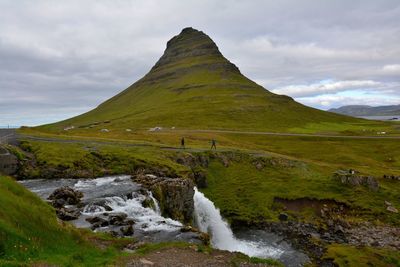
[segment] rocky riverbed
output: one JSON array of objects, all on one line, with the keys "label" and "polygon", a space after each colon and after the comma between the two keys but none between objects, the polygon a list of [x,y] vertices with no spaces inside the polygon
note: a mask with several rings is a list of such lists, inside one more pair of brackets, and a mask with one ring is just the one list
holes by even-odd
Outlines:
[{"label": "rocky riverbed", "polygon": [[20,182],[25,186],[55,207],[59,218],[69,221],[77,227],[89,228],[97,232],[108,232],[116,236],[134,237],[138,241],[146,242],[183,241],[196,244],[207,244],[209,241],[214,248],[231,251],[238,251],[248,255],[264,258],[274,258],[281,261],[287,266],[302,266],[309,261],[307,255],[295,249],[280,235],[268,231],[242,228],[237,234],[232,231],[227,223],[221,216],[218,209],[203,195],[195,189],[191,181],[177,178],[165,178],[142,174],[132,180],[131,176],[116,176],[93,179],[78,179],[26,180]]}]

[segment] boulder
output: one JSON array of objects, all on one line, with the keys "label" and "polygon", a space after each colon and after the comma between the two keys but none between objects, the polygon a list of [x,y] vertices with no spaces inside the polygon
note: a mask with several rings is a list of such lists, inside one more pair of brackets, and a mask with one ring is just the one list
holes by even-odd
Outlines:
[{"label": "boulder", "polygon": [[339,170],[334,173],[333,178],[338,181],[342,183],[342,184],[354,186],[365,186],[369,188],[370,190],[374,191],[378,191],[379,189],[379,185],[376,179],[372,176],[364,176],[360,175],[358,171],[352,170]]},{"label": "boulder", "polygon": [[112,225],[123,225],[126,218],[127,218],[127,214],[120,212],[116,213],[110,213],[109,218],[109,223]]},{"label": "boulder", "polygon": [[194,179],[196,184],[198,188],[207,188],[208,185],[205,172],[203,171],[194,171],[193,174]]},{"label": "boulder", "polygon": [[121,233],[125,236],[130,236],[134,234],[134,230],[132,225],[127,225],[129,226],[124,226],[120,228]]},{"label": "boulder", "polygon": [[65,204],[74,205],[79,204],[83,195],[83,193],[79,191],[75,190],[70,187],[66,186],[67,187],[62,187],[55,190],[48,198],[48,199],[53,201],[53,206],[58,200],[58,203],[61,199]]},{"label": "boulder", "polygon": [[77,209],[71,209],[61,208],[56,210],[56,214],[58,218],[64,221],[69,221],[78,219],[80,215],[80,211]]},{"label": "boulder", "polygon": [[392,206],[388,206],[386,210],[393,213],[398,213],[399,212],[396,208]]},{"label": "boulder", "polygon": [[288,215],[285,213],[280,213],[278,218],[279,218],[280,221],[287,221],[288,219]]},{"label": "boulder", "polygon": [[154,197],[159,203],[161,213],[165,216],[186,223],[191,223],[193,218],[194,206],[193,198],[194,194],[194,185],[193,181],[189,179],[181,178],[158,177],[154,175],[148,175],[138,174],[132,177],[133,180],[141,185],[148,190],[151,191]]}]

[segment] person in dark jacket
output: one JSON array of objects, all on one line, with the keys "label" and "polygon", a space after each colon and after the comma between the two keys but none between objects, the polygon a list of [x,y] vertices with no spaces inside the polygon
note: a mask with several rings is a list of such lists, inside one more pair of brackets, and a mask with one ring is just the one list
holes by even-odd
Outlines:
[{"label": "person in dark jacket", "polygon": [[182,137],[181,142],[181,148],[185,149],[185,141],[184,137]]},{"label": "person in dark jacket", "polygon": [[211,141],[211,149],[217,150],[216,149],[216,141],[217,140],[213,139]]}]

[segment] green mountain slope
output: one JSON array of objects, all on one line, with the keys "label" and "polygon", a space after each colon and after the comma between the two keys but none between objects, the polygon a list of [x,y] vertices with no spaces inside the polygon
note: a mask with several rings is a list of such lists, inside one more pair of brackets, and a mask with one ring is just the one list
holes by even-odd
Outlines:
[{"label": "green mountain slope", "polygon": [[[288,96],[274,94],[242,75],[238,68],[224,57],[210,37],[200,31],[190,28],[184,28],[181,33],[170,40],[163,55],[150,71],[141,79],[117,95],[106,101],[90,112],[55,124],[47,125],[41,129],[59,131],[66,127],[72,126],[90,131],[94,128],[97,132],[100,128],[117,129],[123,129],[130,128],[139,129],[157,126],[190,129],[220,129],[266,131],[296,131],[295,129],[311,127],[316,129],[335,128],[338,123],[356,124],[364,121],[307,107],[296,102]],[[106,121],[107,126],[98,126]]]}]

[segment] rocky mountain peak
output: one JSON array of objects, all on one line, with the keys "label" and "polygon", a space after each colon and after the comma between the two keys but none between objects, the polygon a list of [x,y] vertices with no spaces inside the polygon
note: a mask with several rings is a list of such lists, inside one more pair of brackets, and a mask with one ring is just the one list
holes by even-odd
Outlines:
[{"label": "rocky mountain peak", "polygon": [[191,27],[187,27],[182,30],[181,33],[175,36],[167,42],[167,46],[162,57],[159,60],[153,68],[153,70],[162,68],[168,66],[179,64],[193,64],[195,62],[203,63],[201,62],[213,60],[227,61],[222,55],[214,42],[208,35],[201,31],[195,29]]}]

